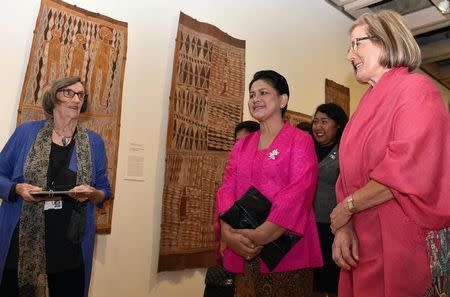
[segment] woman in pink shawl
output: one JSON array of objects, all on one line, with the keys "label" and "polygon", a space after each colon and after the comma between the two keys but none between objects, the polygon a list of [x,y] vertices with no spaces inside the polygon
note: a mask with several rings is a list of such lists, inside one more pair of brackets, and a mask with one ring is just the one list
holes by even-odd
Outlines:
[{"label": "woman in pink shawl", "polygon": [[360,83],[368,83],[369,87],[351,118],[343,134],[340,147],[340,176],[336,184],[337,204],[331,215],[331,227],[335,234],[333,246],[333,259],[341,267],[339,297],[412,297],[435,296],[431,289],[432,279],[426,241],[426,232],[450,226],[450,118],[438,90],[427,77],[411,72],[420,65],[421,57],[420,50],[405,22],[400,15],[392,11],[381,11],[375,14],[366,14],[357,19],[350,28],[350,46],[347,57],[354,69],[356,78]]}]

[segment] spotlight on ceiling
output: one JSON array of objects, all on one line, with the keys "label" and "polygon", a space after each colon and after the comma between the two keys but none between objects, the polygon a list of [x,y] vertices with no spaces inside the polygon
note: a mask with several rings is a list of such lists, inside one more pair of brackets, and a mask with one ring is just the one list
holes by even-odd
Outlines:
[{"label": "spotlight on ceiling", "polygon": [[450,13],[450,4],[449,0],[441,0],[439,4],[438,3],[438,8],[443,14]]}]

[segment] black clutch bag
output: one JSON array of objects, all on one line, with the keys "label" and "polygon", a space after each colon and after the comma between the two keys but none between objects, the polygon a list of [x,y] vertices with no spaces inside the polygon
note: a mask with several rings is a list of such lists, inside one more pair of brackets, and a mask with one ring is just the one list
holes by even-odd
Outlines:
[{"label": "black clutch bag", "polygon": [[208,268],[206,273],[205,282],[205,288],[203,297],[233,297],[235,292],[234,279],[234,274],[225,270],[221,265],[217,265]]},{"label": "black clutch bag", "polygon": [[[251,186],[248,191],[235,202],[232,207],[220,216],[221,219],[235,229],[255,229],[265,221],[269,215],[272,203],[261,193],[255,188]],[[300,236],[289,234],[284,234],[277,239],[265,245],[259,255],[259,258],[264,261],[264,262],[271,272],[281,260],[289,251],[301,238]]]}]

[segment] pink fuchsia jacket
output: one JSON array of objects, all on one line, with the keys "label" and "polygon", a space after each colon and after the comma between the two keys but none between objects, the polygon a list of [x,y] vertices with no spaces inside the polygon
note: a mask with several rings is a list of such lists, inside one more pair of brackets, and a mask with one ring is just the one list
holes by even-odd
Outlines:
[{"label": "pink fuchsia jacket", "polygon": [[[265,195],[272,203],[271,211],[267,220],[303,237],[288,253],[275,268],[273,272],[291,271],[309,267],[317,267],[322,266],[321,252],[312,205],[317,180],[318,166],[312,138],[306,133],[286,123],[268,148],[263,150],[258,150],[260,131],[252,133],[241,139],[235,144],[225,170],[224,181],[218,192],[217,201],[217,215],[221,214],[230,208],[237,199],[252,185]],[[244,259],[235,253],[231,249],[227,248],[224,253],[223,264],[228,271],[239,273],[244,271]],[[270,271],[260,260],[261,271],[265,273]]]}]

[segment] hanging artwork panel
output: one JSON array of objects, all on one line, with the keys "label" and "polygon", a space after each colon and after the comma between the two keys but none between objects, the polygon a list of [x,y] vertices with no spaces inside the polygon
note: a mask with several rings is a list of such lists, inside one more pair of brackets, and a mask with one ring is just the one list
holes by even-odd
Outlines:
[{"label": "hanging artwork panel", "polygon": [[[68,76],[79,76],[86,84],[88,99],[88,107],[86,113],[81,114],[81,120],[84,126],[99,133],[105,141],[108,163],[108,175],[112,185],[114,194],[118,147],[122,93],[127,47],[127,24],[77,7],[58,0],[42,0],[33,36],[33,41],[19,104],[17,123],[45,118],[42,106],[42,96],[46,88],[56,79]],[[109,233],[111,228],[113,200],[108,200],[102,209],[97,209],[97,233]]]},{"label": "hanging artwork panel", "polygon": [[284,117],[284,120],[289,122],[291,125],[295,127],[296,126],[300,123],[312,123],[312,116],[299,112],[294,111],[290,110],[286,110]]},{"label": "hanging artwork panel", "polygon": [[241,121],[243,104],[245,77],[245,41],[233,38],[210,24],[199,22],[183,13],[180,13],[173,67],[171,91],[170,96],[165,175],[161,230],[160,253],[158,271],[177,270],[196,267],[204,267],[214,264],[216,246],[213,227],[216,193],[222,181],[223,173],[230,151],[234,143],[234,127]]},{"label": "hanging artwork panel", "polygon": [[331,80],[325,78],[325,103],[334,103],[340,106],[345,112],[350,117],[350,89]]}]

